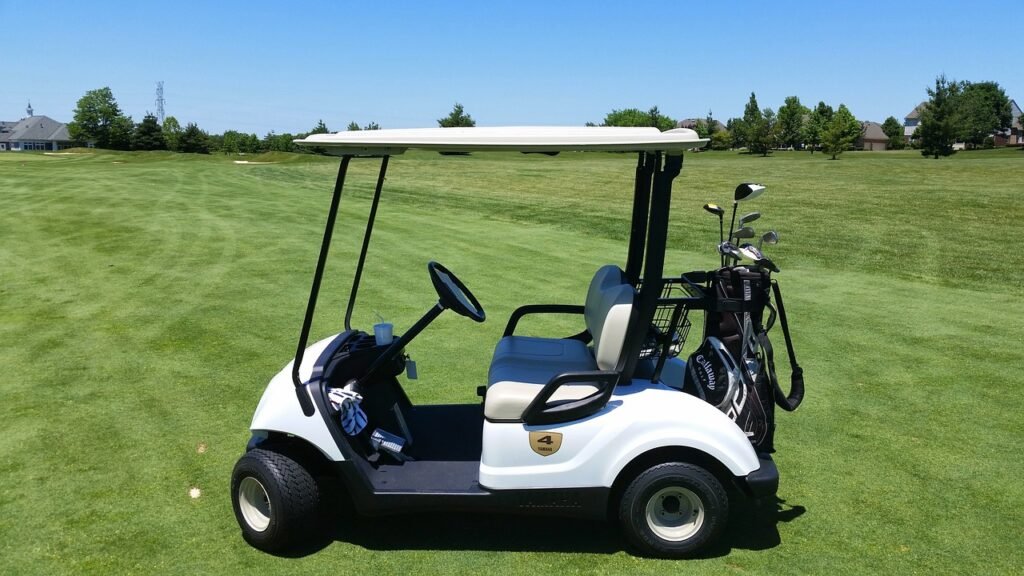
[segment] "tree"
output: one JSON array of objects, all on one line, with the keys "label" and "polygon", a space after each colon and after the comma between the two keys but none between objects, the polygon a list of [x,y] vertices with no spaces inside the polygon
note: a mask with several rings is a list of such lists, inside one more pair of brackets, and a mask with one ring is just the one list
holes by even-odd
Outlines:
[{"label": "tree", "polygon": [[796,148],[803,144],[804,128],[805,122],[810,114],[810,110],[801,104],[797,96],[786,97],[784,105],[778,111],[778,138],[780,146]]},{"label": "tree", "polygon": [[72,122],[67,126],[72,139],[79,142],[93,142],[96,147],[108,149],[128,149],[134,127],[130,119],[124,116],[119,108],[109,87],[88,91],[77,103]]},{"label": "tree", "polygon": [[167,116],[161,128],[168,150],[176,151],[179,150],[179,142],[182,129],[177,119],[173,116]]},{"label": "tree", "polygon": [[888,148],[898,150],[905,147],[904,128],[902,124],[894,117],[890,115],[884,122],[881,127],[883,131],[889,139],[888,144]]},{"label": "tree", "polygon": [[711,138],[717,130],[717,122],[713,119],[710,110],[706,118],[696,122],[695,130],[701,138]]},{"label": "tree", "polygon": [[364,126],[363,130],[380,130],[380,125],[375,122],[371,121],[368,125]]},{"label": "tree", "polygon": [[606,126],[645,127],[655,127],[663,131],[671,129],[675,127],[676,121],[660,112],[657,106],[654,106],[646,112],[636,108],[620,109],[622,110],[614,109],[606,115],[604,120],[601,125]]},{"label": "tree", "polygon": [[358,123],[354,121],[353,121],[349,123],[347,127],[347,131],[357,131],[361,130],[361,129]]},{"label": "tree", "polygon": [[198,128],[195,123],[189,123],[181,135],[179,141],[180,152],[191,153],[209,154],[210,148],[207,134]]},{"label": "tree", "polygon": [[804,128],[803,141],[813,154],[814,150],[821,144],[823,134],[831,120],[834,114],[833,109],[822,101],[820,101],[810,116]]},{"label": "tree", "polygon": [[758,119],[752,119],[749,123],[745,121],[748,128],[748,150],[752,153],[759,153],[766,157],[777,144],[778,122],[775,112],[770,108],[766,108]]},{"label": "tree", "polygon": [[745,132],[742,118],[729,118],[726,123],[726,131],[730,133],[730,141],[731,147],[739,148],[746,144],[744,136]]},{"label": "tree", "polygon": [[732,136],[729,130],[719,130],[711,135],[711,141],[710,145],[713,150],[727,150],[732,148]]},{"label": "tree", "polygon": [[455,103],[452,111],[447,117],[439,119],[437,121],[440,127],[475,127],[475,120],[469,115],[465,113],[463,105],[459,103]]},{"label": "tree", "polygon": [[330,132],[325,123],[320,119],[317,124],[308,134],[322,134]]},{"label": "tree", "polygon": [[1003,90],[996,82],[983,82],[979,83],[964,83],[955,104],[958,129],[958,139],[973,146],[981,146],[987,138],[995,132],[1010,128],[1012,120],[1010,101]]},{"label": "tree", "polygon": [[246,135],[240,144],[242,153],[258,153],[264,151],[261,141],[255,133],[251,133]]},{"label": "tree", "polygon": [[860,136],[863,129],[861,125],[844,104],[840,104],[822,134],[822,148],[824,152],[831,155],[831,159],[835,160],[842,152],[850,148]]},{"label": "tree", "polygon": [[225,154],[236,154],[240,152],[244,141],[248,137],[244,134],[233,130],[228,130],[223,133],[221,140],[220,151]]},{"label": "tree", "polygon": [[154,115],[147,113],[139,124],[136,125],[131,139],[131,148],[134,150],[163,150],[167,148],[161,127],[158,123]]},{"label": "tree", "polygon": [[262,148],[268,151],[291,152],[295,152],[296,148],[293,141],[296,138],[291,134],[287,133],[281,134],[277,134],[270,132],[263,138]]},{"label": "tree", "polygon": [[122,115],[115,116],[109,127],[107,148],[117,150],[127,150],[131,149],[132,137],[135,130],[135,126],[131,117]]},{"label": "tree", "polygon": [[941,156],[948,156],[954,153],[953,145],[955,141],[958,129],[956,118],[956,101],[960,91],[959,85],[954,81],[948,81],[944,74],[936,78],[935,87],[927,89],[930,99],[925,104],[921,112],[919,126],[917,132],[923,156],[932,156],[937,159]]},{"label": "tree", "polygon": [[758,126],[763,118],[757,102],[755,93],[753,91],[745,107],[742,119],[735,122],[729,128],[733,135],[734,145],[738,147],[750,147],[752,133]]}]

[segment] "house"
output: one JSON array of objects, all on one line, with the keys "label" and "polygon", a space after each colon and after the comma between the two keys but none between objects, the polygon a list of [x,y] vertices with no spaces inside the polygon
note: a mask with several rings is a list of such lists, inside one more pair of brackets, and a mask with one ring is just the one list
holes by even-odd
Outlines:
[{"label": "house", "polygon": [[[1021,109],[1012,98],[1010,102],[1011,112],[1011,127],[1003,131],[998,131],[992,134],[995,146],[1024,146],[1024,120]],[[905,117],[904,130],[905,139],[909,144],[920,122],[920,116],[927,102],[922,102]],[[957,142],[953,144],[955,150],[962,150],[966,148],[964,142]]]},{"label": "house", "polygon": [[0,151],[58,150],[71,147],[72,143],[66,124],[57,121],[46,116],[34,116],[30,103],[27,109],[28,116],[16,122],[8,122],[0,121]]},{"label": "house", "polygon": [[887,150],[889,139],[882,129],[881,123],[867,121],[861,123],[862,129],[861,135],[856,144],[856,148],[868,151],[882,151]]},{"label": "house", "polygon": [[920,102],[910,113],[906,115],[904,125],[904,136],[905,140],[909,145],[917,128],[920,122],[920,117],[922,112],[926,106],[928,102]]},{"label": "house", "polygon": [[993,134],[994,146],[1024,146],[1024,118],[1022,118],[1022,111],[1015,101],[1010,99],[1011,115],[1011,127],[1007,130]]},{"label": "house", "polygon": [[[676,128],[684,128],[696,130],[698,122],[706,122],[706,118],[692,118],[681,120],[676,124]],[[711,119],[716,132],[725,130],[726,126],[716,119]]]}]

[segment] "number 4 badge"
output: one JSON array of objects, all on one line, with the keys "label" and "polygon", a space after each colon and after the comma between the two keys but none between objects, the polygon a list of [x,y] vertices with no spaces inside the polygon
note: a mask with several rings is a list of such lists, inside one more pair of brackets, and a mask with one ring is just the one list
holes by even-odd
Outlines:
[{"label": "number 4 badge", "polygon": [[530,445],[533,451],[542,456],[548,456],[557,452],[561,446],[562,440],[562,434],[555,432],[545,432],[530,432],[529,437]]}]

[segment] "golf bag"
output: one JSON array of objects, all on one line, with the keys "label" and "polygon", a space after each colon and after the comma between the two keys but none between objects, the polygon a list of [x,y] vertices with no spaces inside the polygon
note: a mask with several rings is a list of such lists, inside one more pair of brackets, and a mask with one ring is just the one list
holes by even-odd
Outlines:
[{"label": "golf bag", "polygon": [[[768,271],[758,267],[733,266],[706,273],[691,273],[686,275],[689,279],[706,284],[704,341],[688,359],[683,390],[708,401],[727,414],[747,435],[756,451],[774,452],[775,404],[787,411],[794,411],[802,401],[804,393],[803,374],[794,354],[780,290]],[[775,371],[773,347],[767,335],[777,319],[781,322],[792,371],[790,394],[785,394],[778,383]],[[765,310],[769,316],[765,322]]]}]

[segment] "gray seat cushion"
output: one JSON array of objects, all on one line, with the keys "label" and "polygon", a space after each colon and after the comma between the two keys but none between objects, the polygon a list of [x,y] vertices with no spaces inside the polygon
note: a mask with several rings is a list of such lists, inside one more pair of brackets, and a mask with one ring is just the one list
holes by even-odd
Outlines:
[{"label": "gray seat cushion", "polygon": [[509,336],[501,339],[496,347],[488,375],[488,386],[505,381],[545,385],[553,376],[566,372],[596,370],[597,365],[591,350],[582,341],[569,339],[553,339],[522,336]]},{"label": "gray seat cushion", "polygon": [[[598,270],[591,283],[586,300],[584,317],[594,342],[593,348],[578,340],[512,336],[502,338],[495,349],[488,377],[488,388],[485,403],[485,416],[492,420],[517,420],[544,386],[555,376],[569,372],[603,370],[614,370],[623,349],[625,335],[635,298],[635,291],[617,266],[609,265]],[[551,401],[582,399],[598,391],[593,385],[563,385],[552,397]]]}]

